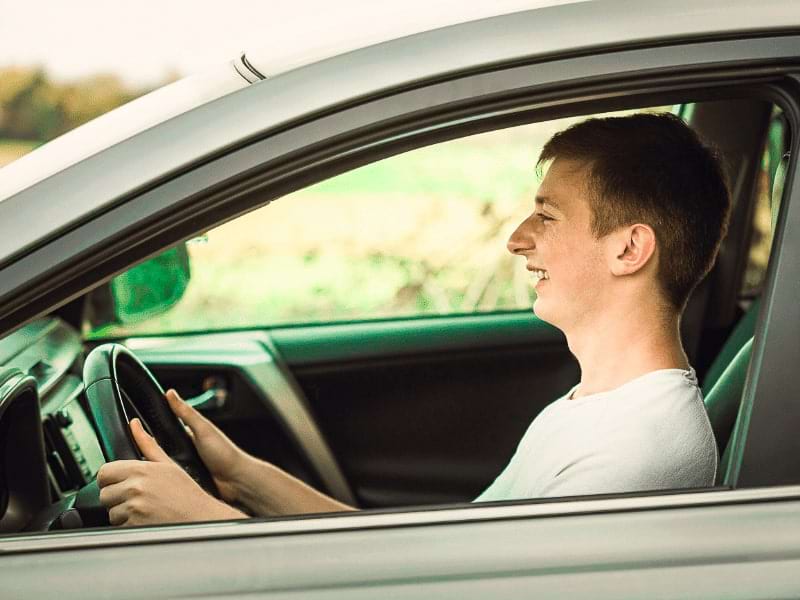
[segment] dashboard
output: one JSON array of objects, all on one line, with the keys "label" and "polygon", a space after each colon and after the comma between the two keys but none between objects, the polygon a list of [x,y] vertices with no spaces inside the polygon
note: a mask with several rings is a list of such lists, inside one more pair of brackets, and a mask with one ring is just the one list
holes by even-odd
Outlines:
[{"label": "dashboard", "polygon": [[82,493],[86,494],[105,459],[89,414],[82,381],[83,346],[78,332],[58,318],[45,318],[33,322],[0,340],[0,498],[0,532],[35,531],[68,528],[84,525],[74,508]]}]

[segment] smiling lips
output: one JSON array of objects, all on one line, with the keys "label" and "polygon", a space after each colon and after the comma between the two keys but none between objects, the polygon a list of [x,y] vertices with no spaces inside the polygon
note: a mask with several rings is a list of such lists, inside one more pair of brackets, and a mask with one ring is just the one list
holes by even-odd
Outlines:
[{"label": "smiling lips", "polygon": [[545,269],[531,268],[529,266],[528,270],[531,271],[533,278],[533,285],[536,286],[540,281],[544,280],[548,280],[550,279],[548,271],[544,270]]},{"label": "smiling lips", "polygon": [[540,279],[549,279],[549,273],[545,270],[539,269],[537,269],[533,271],[534,276],[539,278]]},{"label": "smiling lips", "polygon": [[550,279],[550,273],[549,273],[543,269],[528,268],[528,269],[534,277],[531,281],[531,286],[535,288],[545,279]]}]

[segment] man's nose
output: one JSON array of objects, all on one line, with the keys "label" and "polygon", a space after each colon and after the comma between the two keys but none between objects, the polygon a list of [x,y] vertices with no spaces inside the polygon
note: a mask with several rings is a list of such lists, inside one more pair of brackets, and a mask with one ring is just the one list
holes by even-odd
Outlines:
[{"label": "man's nose", "polygon": [[530,217],[520,224],[511,235],[507,243],[507,248],[510,253],[518,255],[535,248],[535,242],[533,230]]}]

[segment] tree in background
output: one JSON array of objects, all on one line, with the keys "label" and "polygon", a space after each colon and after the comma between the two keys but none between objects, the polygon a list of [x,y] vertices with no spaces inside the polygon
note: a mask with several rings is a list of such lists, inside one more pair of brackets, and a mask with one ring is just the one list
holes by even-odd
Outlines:
[{"label": "tree in background", "polygon": [[55,131],[61,121],[57,106],[57,95],[52,84],[48,80],[42,69],[28,69],[12,68],[0,72],[0,125],[0,137],[29,140],[39,140],[48,139],[57,135]]},{"label": "tree in background", "polygon": [[67,83],[57,83],[52,81],[42,68],[9,67],[0,70],[0,138],[26,140],[43,143],[66,132],[147,92],[150,89],[129,89],[116,75],[97,75]]}]

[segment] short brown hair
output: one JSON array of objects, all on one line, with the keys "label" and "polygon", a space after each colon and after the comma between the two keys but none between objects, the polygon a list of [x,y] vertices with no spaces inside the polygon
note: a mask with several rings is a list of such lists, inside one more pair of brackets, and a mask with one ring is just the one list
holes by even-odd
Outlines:
[{"label": "short brown hair", "polygon": [[722,167],[715,151],[703,143],[694,131],[679,118],[671,114],[639,113],[632,116],[588,119],[556,134],[546,143],[536,165],[558,158],[585,161],[589,169],[590,203],[593,214],[592,229],[595,236],[602,237],[621,227],[638,223],[650,225],[654,230],[659,250],[658,279],[667,300],[678,310],[682,310],[692,290],[712,267],[727,227],[730,209],[730,198]]}]

